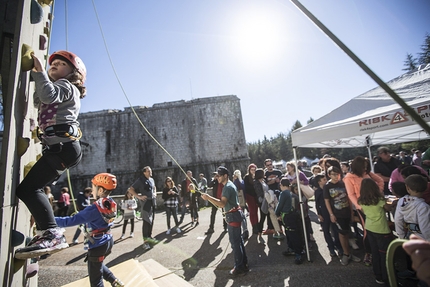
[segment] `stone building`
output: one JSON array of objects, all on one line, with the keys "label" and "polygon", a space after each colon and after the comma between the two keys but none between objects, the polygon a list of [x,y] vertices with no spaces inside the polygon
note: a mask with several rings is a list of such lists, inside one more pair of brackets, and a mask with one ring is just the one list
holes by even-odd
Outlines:
[{"label": "stone building", "polygon": [[153,170],[153,175],[158,191],[162,190],[165,178],[169,175],[178,184],[186,177],[180,167],[185,171],[191,170],[194,177],[198,179],[198,174],[203,172],[208,180],[219,165],[224,165],[231,170],[238,169],[245,173],[249,160],[245,137],[240,103],[240,99],[236,96],[221,96],[156,104],[151,107],[139,106],[122,110],[106,110],[94,112],[82,113],[79,118],[80,123],[83,134],[81,141],[89,145],[83,147],[83,159],[79,165],[70,170],[71,181],[75,189],[81,190],[90,184],[90,180],[94,174],[101,172],[110,172],[118,176],[118,187],[114,194],[124,194],[126,190],[141,174],[141,169],[148,164]]}]

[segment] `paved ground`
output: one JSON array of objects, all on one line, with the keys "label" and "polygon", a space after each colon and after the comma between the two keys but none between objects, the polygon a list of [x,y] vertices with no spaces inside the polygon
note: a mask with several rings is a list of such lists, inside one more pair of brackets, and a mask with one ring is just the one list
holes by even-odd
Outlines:
[{"label": "paved ground", "polygon": [[[142,222],[135,223],[135,237],[118,240],[121,234],[122,225],[116,226],[113,230],[113,234],[116,241],[112,254],[107,257],[106,262],[108,266],[112,266],[132,258],[142,261],[152,258],[176,274],[182,277],[195,286],[297,286],[381,286],[376,284],[372,272],[372,268],[367,267],[362,263],[351,263],[347,266],[342,266],[339,261],[330,257],[322,234],[316,222],[315,208],[310,209],[310,213],[315,237],[317,241],[310,254],[312,261],[306,261],[301,265],[295,265],[292,257],[285,257],[280,253],[286,249],[286,243],[282,241],[277,241],[268,236],[258,237],[253,235],[246,244],[246,249],[251,270],[246,276],[234,278],[228,275],[228,271],[232,268],[234,260],[228,240],[228,235],[223,232],[221,212],[217,214],[215,232],[208,237],[204,234],[209,224],[210,208],[199,210],[200,224],[196,227],[191,227],[189,223],[190,217],[188,213],[181,227],[183,233],[166,235],[166,216],[164,210],[156,213],[153,235],[161,242],[152,249],[146,252],[142,248],[141,228]],[[46,287],[59,286],[79,279],[87,275],[86,265],[83,261],[85,254],[81,243],[51,256],[40,262],[39,281],[39,286]],[[70,243],[76,228],[68,228],[65,233]],[[362,258],[363,253],[362,249],[353,253]],[[127,225],[127,235],[131,227]]]}]

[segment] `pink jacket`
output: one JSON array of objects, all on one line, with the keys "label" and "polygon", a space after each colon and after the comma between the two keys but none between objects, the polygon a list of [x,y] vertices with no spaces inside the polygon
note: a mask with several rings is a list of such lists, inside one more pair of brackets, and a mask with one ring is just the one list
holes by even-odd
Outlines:
[{"label": "pink jacket", "polygon": [[356,209],[360,210],[362,209],[360,205],[358,203],[358,199],[360,196],[360,192],[361,182],[363,178],[370,178],[374,180],[376,182],[380,189],[381,193],[383,193],[384,186],[384,182],[382,178],[371,171],[369,174],[365,174],[361,177],[351,173],[348,173],[343,179],[348,195],[349,198],[351,202],[355,207]]}]

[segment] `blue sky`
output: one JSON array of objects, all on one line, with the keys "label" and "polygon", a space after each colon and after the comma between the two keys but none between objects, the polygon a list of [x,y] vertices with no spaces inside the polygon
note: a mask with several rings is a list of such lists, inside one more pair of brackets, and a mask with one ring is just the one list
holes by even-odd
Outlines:
[{"label": "blue sky", "polygon": [[[280,132],[287,133],[298,119],[304,126],[310,118],[317,119],[358,95],[375,87],[376,83],[366,74],[298,9],[289,0],[161,0],[157,1],[127,0],[120,1],[94,0],[97,13],[104,35],[103,39],[92,1],[84,0],[68,1],[65,9],[65,0],[56,0],[50,51],[68,49],[80,56],[87,66],[87,96],[82,102],[81,112],[97,111],[105,109],[123,109],[129,105],[120,85],[134,106],[151,106],[156,103],[224,95],[237,95],[241,100],[242,114],[247,142],[254,142],[260,139],[274,137]],[[430,34],[430,0],[300,0],[302,4],[309,10],[385,82],[403,73],[403,63],[408,52],[417,56],[427,31]],[[121,85],[118,81],[109,60],[105,41]]]}]

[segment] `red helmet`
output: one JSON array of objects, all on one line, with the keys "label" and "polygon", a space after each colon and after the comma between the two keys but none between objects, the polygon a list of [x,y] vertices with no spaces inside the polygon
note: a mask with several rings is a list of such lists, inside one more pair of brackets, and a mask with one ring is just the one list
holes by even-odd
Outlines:
[{"label": "red helmet", "polygon": [[61,50],[55,52],[50,56],[48,62],[50,66],[53,61],[53,60],[59,56],[66,59],[67,60],[72,64],[83,77],[83,83],[85,83],[86,77],[86,68],[83,62],[78,56],[73,53],[68,51]]},{"label": "red helmet", "polygon": [[101,173],[94,176],[94,177],[91,181],[94,185],[103,187],[104,188],[107,190],[112,190],[116,188],[117,184],[117,180],[115,175],[108,173]]}]

